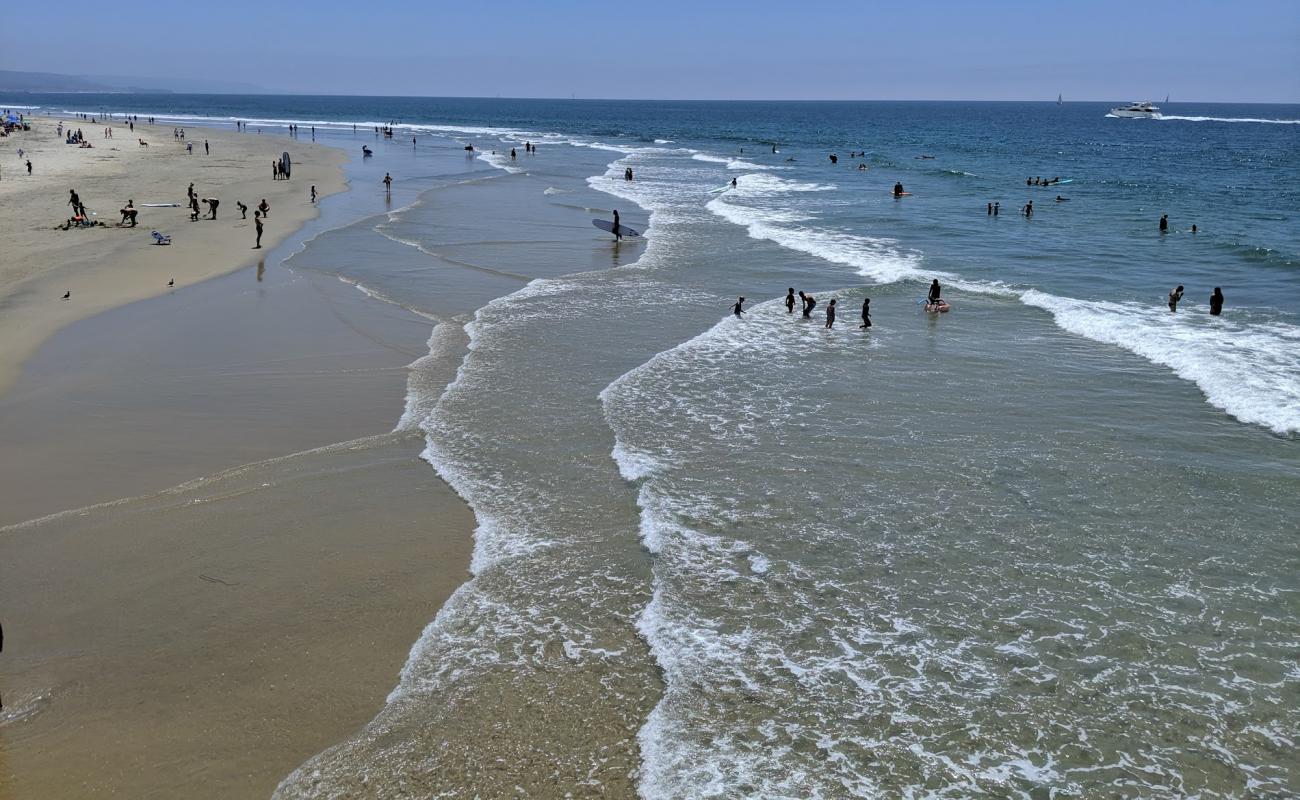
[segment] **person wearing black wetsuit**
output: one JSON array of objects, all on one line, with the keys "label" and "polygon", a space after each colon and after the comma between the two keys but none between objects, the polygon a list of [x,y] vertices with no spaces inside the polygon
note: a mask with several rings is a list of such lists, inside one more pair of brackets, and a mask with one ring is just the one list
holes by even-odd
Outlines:
[{"label": "person wearing black wetsuit", "polygon": [[825,327],[828,329],[832,328],[834,324],[836,316],[836,300],[832,299],[829,303],[826,312],[826,320]]},{"label": "person wearing black wetsuit", "polygon": [[893,195],[896,197],[901,196],[905,193],[904,188],[901,182],[896,182],[895,186],[893,189]]},{"label": "person wearing black wetsuit", "polygon": [[785,299],[785,304],[787,308],[787,313],[792,314],[795,301],[795,291],[792,287],[788,288],[788,293]]},{"label": "person wearing black wetsuit", "polygon": [[1210,299],[1210,307],[1209,314],[1216,316],[1221,315],[1224,299],[1220,287],[1215,287],[1214,291]]},{"label": "person wearing black wetsuit", "polygon": [[1159,232],[1162,234],[1167,233],[1168,227],[1167,213],[1160,218],[1159,225]]},{"label": "person wearing black wetsuit", "polygon": [[613,230],[616,240],[621,240],[622,236],[620,230],[620,216],[618,210],[613,210]]},{"label": "person wearing black wetsuit", "polygon": [[869,305],[870,303],[870,298],[864,298],[861,312],[863,324],[860,327],[864,329],[872,327]]},{"label": "person wearing black wetsuit", "polygon": [[938,280],[934,279],[929,289],[927,300],[927,304],[936,304],[941,298],[941,288]]},{"label": "person wearing black wetsuit", "polygon": [[733,305],[733,315],[738,318],[742,316],[744,310],[743,305],[745,299],[742,295],[738,300],[738,302]]}]

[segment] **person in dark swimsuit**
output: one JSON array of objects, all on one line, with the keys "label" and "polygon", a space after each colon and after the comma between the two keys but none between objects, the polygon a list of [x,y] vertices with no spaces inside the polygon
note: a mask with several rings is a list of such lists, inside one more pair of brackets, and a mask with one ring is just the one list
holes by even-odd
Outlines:
[{"label": "person in dark swimsuit", "polygon": [[826,312],[826,320],[825,327],[828,329],[832,328],[834,324],[836,316],[836,300],[832,299],[829,303]]},{"label": "person in dark swimsuit", "polygon": [[733,315],[738,318],[742,316],[744,310],[743,305],[746,299],[742,296],[738,298],[738,302],[733,305]]},{"label": "person in dark swimsuit", "polygon": [[872,323],[870,317],[870,311],[869,307],[870,303],[870,297],[863,299],[862,311],[861,314],[863,323],[860,327],[864,329],[872,327]]},{"label": "person in dark swimsuit", "polygon": [[787,313],[792,314],[795,303],[795,291],[792,287],[788,288],[788,293],[785,299],[785,304],[787,308]]},{"label": "person in dark swimsuit", "polygon": [[927,304],[936,304],[941,298],[941,288],[938,280],[934,279],[929,289],[929,292],[927,296]]},{"label": "person in dark swimsuit", "polygon": [[622,236],[620,230],[620,216],[618,210],[613,210],[613,219],[614,235],[616,236],[616,240],[621,240]]},{"label": "person in dark swimsuit", "polygon": [[1220,287],[1215,287],[1214,291],[1210,299],[1210,307],[1209,314],[1216,316],[1221,315],[1224,299]]},{"label": "person in dark swimsuit", "polygon": [[893,194],[896,198],[905,194],[904,188],[901,182],[896,182],[895,186],[893,189]]},{"label": "person in dark swimsuit", "polygon": [[1184,288],[1182,285],[1178,285],[1175,289],[1170,292],[1168,296],[1168,305],[1171,312],[1176,312],[1178,302],[1181,300],[1184,292]]}]

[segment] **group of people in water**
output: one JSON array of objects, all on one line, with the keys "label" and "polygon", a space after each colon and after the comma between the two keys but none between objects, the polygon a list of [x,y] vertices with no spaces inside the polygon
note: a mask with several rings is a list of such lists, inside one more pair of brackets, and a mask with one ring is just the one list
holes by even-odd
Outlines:
[{"label": "group of people in water", "polygon": [[[802,318],[810,319],[813,311],[817,305],[817,299],[812,295],[799,290],[797,294],[801,307]],[[829,329],[833,328],[837,315],[837,300],[832,298],[827,305],[825,313],[825,328]],[[858,327],[865,329],[872,327],[872,322],[870,316],[870,297],[864,297],[861,312],[862,324]],[[794,307],[796,303],[796,291],[793,287],[789,287],[784,302],[788,314],[793,315]],[[746,298],[741,295],[732,307],[732,315],[738,318],[742,317],[744,313],[744,305]]]},{"label": "group of people in water", "polygon": [[[1213,316],[1220,316],[1222,312],[1224,301],[1224,296],[1220,287],[1215,286],[1213,292],[1209,299],[1209,314]],[[1182,300],[1184,293],[1184,285],[1178,285],[1168,293],[1168,306],[1171,313],[1176,313],[1178,304]]]}]

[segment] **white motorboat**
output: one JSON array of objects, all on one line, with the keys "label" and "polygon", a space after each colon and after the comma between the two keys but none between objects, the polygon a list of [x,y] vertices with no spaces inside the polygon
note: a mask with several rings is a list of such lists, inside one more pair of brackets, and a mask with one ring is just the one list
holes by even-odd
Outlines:
[{"label": "white motorboat", "polygon": [[1109,116],[1124,118],[1147,118],[1156,119],[1160,118],[1160,109],[1149,101],[1131,103],[1129,106],[1112,108],[1109,112]]}]

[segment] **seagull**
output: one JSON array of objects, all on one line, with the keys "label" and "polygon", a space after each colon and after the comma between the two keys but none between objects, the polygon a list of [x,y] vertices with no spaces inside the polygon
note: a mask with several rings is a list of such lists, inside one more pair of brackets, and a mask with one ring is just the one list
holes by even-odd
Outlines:
[{"label": "seagull", "polygon": [[71,294],[70,290],[65,292],[61,299],[65,300],[69,299]]},{"label": "seagull", "polygon": [[169,279],[168,285],[169,287],[174,286],[174,277],[173,279]]}]

